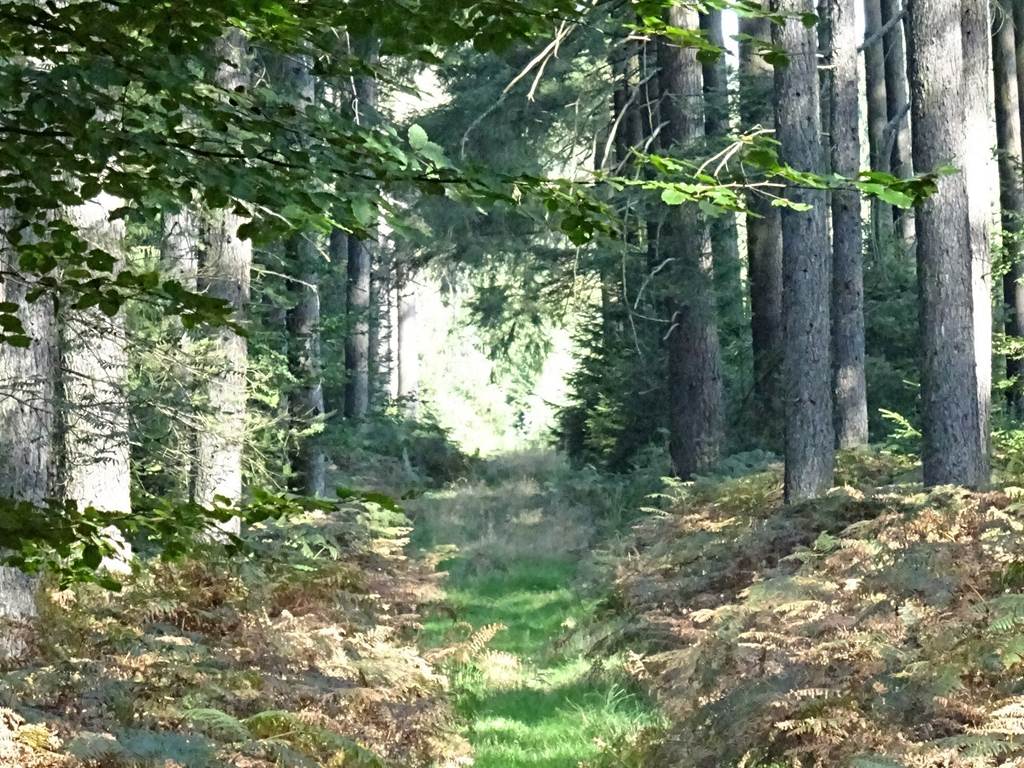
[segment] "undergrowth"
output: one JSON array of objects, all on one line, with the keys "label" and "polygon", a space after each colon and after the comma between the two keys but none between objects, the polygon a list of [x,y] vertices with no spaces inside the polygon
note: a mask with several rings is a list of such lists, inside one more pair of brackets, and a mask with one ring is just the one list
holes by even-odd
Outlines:
[{"label": "undergrowth", "polygon": [[0,766],[36,767],[141,768],[293,768],[455,765],[467,752],[454,730],[453,714],[444,695],[445,681],[410,641],[419,628],[418,606],[440,596],[431,571],[404,556],[410,522],[401,514],[370,503],[358,512],[316,513],[282,524],[259,525],[246,533],[248,557],[231,559],[213,545],[177,563],[152,562],[116,595],[85,584],[68,590],[46,587],[32,663],[0,673]]},{"label": "undergrowth", "polygon": [[787,507],[782,503],[780,467],[767,466],[739,476],[719,476],[672,488],[662,500],[663,511],[640,521],[629,537],[605,557],[617,564],[612,594],[604,603],[605,651],[631,654],[631,677],[655,698],[671,722],[665,734],[649,747],[640,764],[704,768],[795,768],[799,766],[855,766],[861,768],[1009,768],[1024,764],[1024,488],[1009,486],[980,494],[952,488],[921,490],[914,461],[895,452],[863,452],[841,456],[838,476],[843,485],[823,499]]}]

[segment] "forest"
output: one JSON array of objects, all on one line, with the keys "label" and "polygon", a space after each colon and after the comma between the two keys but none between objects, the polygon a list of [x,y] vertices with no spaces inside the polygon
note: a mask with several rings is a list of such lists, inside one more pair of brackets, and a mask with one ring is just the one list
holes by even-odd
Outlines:
[{"label": "forest", "polygon": [[69,0],[0,0],[0,768],[1018,768],[1024,765],[1024,484],[1024,0]]}]

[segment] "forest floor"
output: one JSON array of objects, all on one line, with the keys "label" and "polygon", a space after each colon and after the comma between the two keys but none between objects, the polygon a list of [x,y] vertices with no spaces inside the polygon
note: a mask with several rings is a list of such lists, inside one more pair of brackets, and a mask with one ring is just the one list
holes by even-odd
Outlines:
[{"label": "forest floor", "polygon": [[560,460],[544,454],[501,460],[479,480],[431,493],[414,502],[408,509],[416,524],[413,544],[439,561],[439,568],[447,572],[446,602],[426,619],[420,644],[445,649],[436,655],[450,676],[452,693],[478,768],[571,768],[621,763],[613,756],[620,744],[655,724],[657,717],[647,702],[632,691],[612,661],[590,653],[594,641],[589,632],[600,601],[587,590],[582,570],[596,532],[594,511],[583,499],[591,489],[565,482],[571,476]]}]

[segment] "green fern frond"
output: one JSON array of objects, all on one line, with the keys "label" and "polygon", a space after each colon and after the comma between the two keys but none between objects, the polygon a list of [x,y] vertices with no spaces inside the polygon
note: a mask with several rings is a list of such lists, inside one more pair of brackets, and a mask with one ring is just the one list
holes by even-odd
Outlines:
[{"label": "green fern frond", "polygon": [[904,764],[900,762],[880,755],[873,754],[871,755],[865,755],[856,757],[851,760],[851,768],[907,768]]},{"label": "green fern frond", "polygon": [[186,711],[185,715],[193,727],[200,732],[219,741],[226,742],[237,742],[244,741],[250,738],[250,732],[240,720],[220,710],[213,708],[197,708]]}]

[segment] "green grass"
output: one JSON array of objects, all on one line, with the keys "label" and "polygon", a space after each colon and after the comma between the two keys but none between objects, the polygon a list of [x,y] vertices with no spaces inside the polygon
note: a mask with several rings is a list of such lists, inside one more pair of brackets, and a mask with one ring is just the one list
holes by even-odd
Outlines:
[{"label": "green grass", "polygon": [[[568,553],[552,554],[551,537],[575,538],[556,513],[548,513],[532,533],[546,540],[541,555],[531,555],[529,546],[508,547],[516,532],[503,530],[502,525],[514,526],[519,501],[513,493],[486,494],[469,488],[463,498],[449,491],[423,501],[417,516],[418,529],[414,540],[423,547],[455,543],[463,552],[440,565],[448,572],[447,603],[455,617],[440,613],[426,620],[421,640],[426,646],[438,647],[466,637],[470,630],[498,623],[507,626],[486,647],[506,660],[513,656],[519,664],[512,674],[494,680],[487,655],[449,668],[456,705],[465,722],[465,735],[474,749],[476,768],[576,768],[581,762],[591,765],[627,765],[613,760],[605,763],[599,758],[614,745],[658,722],[650,704],[625,688],[622,675],[599,669],[584,654],[587,639],[570,630],[585,624],[597,605],[573,590],[580,556]],[[486,537],[479,536],[480,518],[495,515],[494,502],[500,498],[503,522]],[[466,527],[460,529],[453,508],[465,516]],[[527,504],[535,510],[538,499],[532,493]]]},{"label": "green grass", "polygon": [[[576,572],[573,562],[545,560],[522,560],[497,573],[456,575],[447,597],[459,620],[477,628],[500,622],[508,626],[487,647],[518,656],[522,665],[517,687],[507,688],[490,685],[480,663],[462,665],[452,671],[457,707],[467,721],[466,736],[474,747],[477,768],[575,768],[579,762],[595,759],[602,751],[602,745],[613,743],[653,721],[645,703],[616,683],[591,673],[591,663],[576,650],[561,651],[552,646],[566,634],[566,626],[583,621],[593,609],[593,602],[582,600],[569,587]],[[451,636],[455,622],[445,615],[426,622],[423,637],[427,645],[439,645]]]}]

